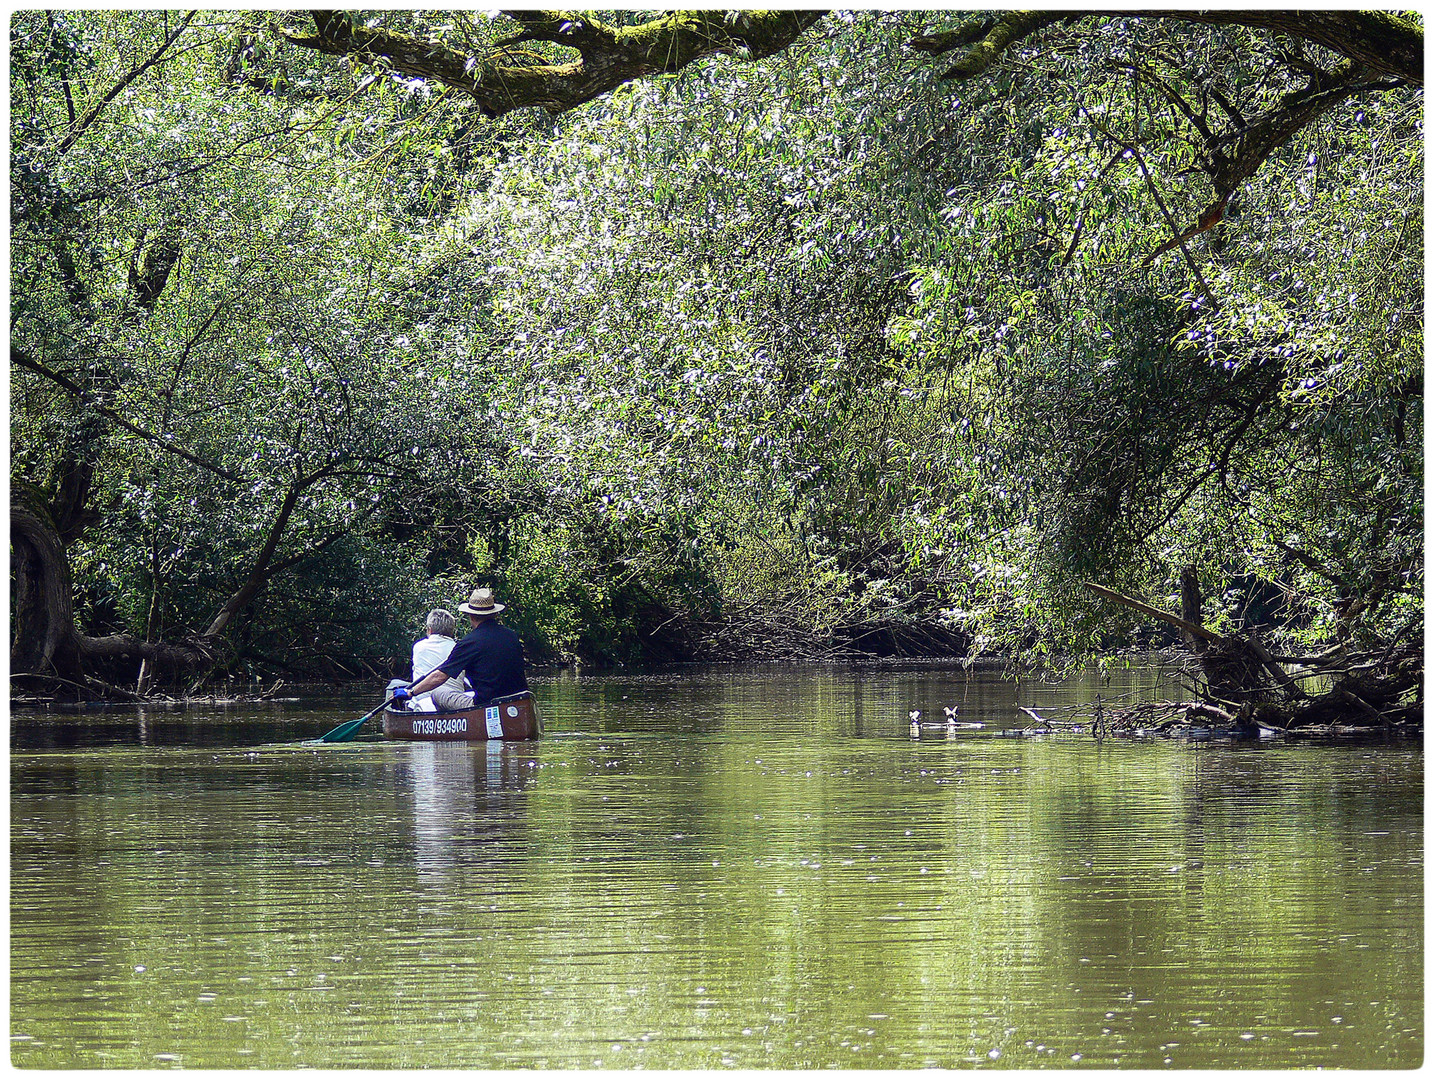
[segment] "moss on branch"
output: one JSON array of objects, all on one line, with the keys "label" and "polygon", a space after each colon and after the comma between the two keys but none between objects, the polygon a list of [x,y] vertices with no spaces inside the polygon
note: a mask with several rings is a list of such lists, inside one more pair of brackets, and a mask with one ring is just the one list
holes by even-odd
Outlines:
[{"label": "moss on branch", "polygon": [[[333,55],[377,58],[408,76],[429,79],[471,95],[485,115],[493,118],[521,108],[537,106],[555,114],[574,108],[635,79],[677,71],[696,60],[721,54],[756,60],[783,51],[825,13],[818,10],[757,12],[677,11],[628,27],[615,27],[588,16],[559,11],[517,11],[505,13],[523,28],[520,33],[500,41],[494,57],[475,57],[444,44],[385,29],[357,26],[345,12],[313,11],[314,34],[284,28],[278,32],[291,44]],[[575,49],[580,56],[571,62],[504,63],[502,48],[525,41],[545,41]]]},{"label": "moss on branch", "polygon": [[945,80],[965,81],[982,75],[1015,43],[1060,20],[1072,17],[1070,12],[1046,12],[1018,11],[1009,13],[992,24],[981,39],[973,43],[967,53],[940,77]]}]

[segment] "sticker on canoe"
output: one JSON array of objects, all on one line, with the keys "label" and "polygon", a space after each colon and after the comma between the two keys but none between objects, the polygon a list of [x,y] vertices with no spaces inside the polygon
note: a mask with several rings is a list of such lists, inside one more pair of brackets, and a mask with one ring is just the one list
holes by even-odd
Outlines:
[{"label": "sticker on canoe", "polygon": [[488,738],[501,738],[503,734],[500,712],[498,706],[490,706],[485,709],[485,719]]}]

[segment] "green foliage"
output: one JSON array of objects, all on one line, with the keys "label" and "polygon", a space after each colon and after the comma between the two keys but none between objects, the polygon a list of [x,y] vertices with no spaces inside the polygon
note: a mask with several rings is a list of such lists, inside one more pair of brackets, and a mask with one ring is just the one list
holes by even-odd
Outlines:
[{"label": "green foliage", "polygon": [[[290,50],[265,33],[265,16],[202,15],[76,137],[76,121],[158,49],[179,15],[23,12],[12,21],[12,349],[81,390],[12,364],[12,473],[77,506],[69,537],[84,628],[155,635],[202,626],[245,581],[281,519],[276,575],[242,631],[255,655],[400,651],[422,609],[456,603],[480,577],[514,605],[510,619],[542,653],[629,659],[694,627],[770,618],[814,639],[936,624],[968,634],[977,650],[1054,656],[1128,641],[1080,583],[1090,578],[1173,607],[1181,567],[1199,568],[1212,626],[1258,621],[1293,642],[1394,637],[1422,613],[1422,113],[1418,91],[1368,92],[1327,114],[1271,154],[1213,227],[1150,259],[1213,202],[1190,101],[1212,125],[1265,113],[1302,85],[1267,34],[1102,18],[1032,41],[1018,59],[973,82],[946,84],[903,44],[945,13],[832,14],[797,48],[758,63],[720,58],[620,90],[549,123],[531,115],[479,122],[459,96],[381,67]],[[491,57],[504,30],[480,17],[394,14],[394,27]]]},{"label": "green foliage", "polygon": [[[12,240],[13,348],[85,394],[80,398],[26,367],[13,373],[12,475],[40,480],[57,500],[70,493],[88,504],[85,527],[72,550],[82,630],[154,636],[203,628],[256,567],[267,540],[284,524],[270,562],[300,568],[264,608],[321,607],[337,580],[349,579],[351,606],[371,606],[402,588],[365,574],[347,536],[414,490],[446,440],[442,363],[416,352],[408,335],[408,236],[395,228],[394,205],[376,178],[332,158],[323,139],[305,139],[306,113],[267,99],[243,99],[214,78],[230,28],[218,21],[193,29],[188,44],[133,81],[69,147],[70,125],[53,112],[65,81],[80,114],[159,50],[164,28],[148,15],[81,15],[65,25],[88,36],[85,52],[107,57],[80,82],[73,68],[35,65],[27,88],[52,111],[12,120],[14,152],[46,163],[49,203],[18,195]],[[161,244],[179,254],[166,278],[145,291],[146,267]],[[349,569],[310,588],[303,559],[320,555]],[[296,628],[286,647],[313,639]],[[120,430],[100,416],[121,418],[132,428]],[[255,635],[269,625],[257,611]]]},{"label": "green foliage", "polygon": [[[1041,83],[1013,84],[963,117],[966,131],[950,135],[966,168],[948,191],[943,228],[915,268],[912,309],[891,321],[891,339],[915,364],[941,375],[956,459],[975,472],[976,486],[948,466],[933,502],[969,497],[960,516],[915,518],[923,548],[970,560],[971,581],[957,593],[951,613],[996,648],[1085,649],[1101,643],[1106,621],[1078,586],[1089,577],[1174,605],[1179,566],[1194,562],[1216,592],[1216,621],[1240,616],[1238,590],[1257,578],[1296,598],[1278,620],[1283,629],[1312,639],[1331,636],[1340,602],[1334,580],[1315,581],[1300,555],[1321,563],[1348,596],[1377,593],[1368,568],[1416,591],[1422,515],[1419,492],[1420,453],[1407,439],[1417,349],[1391,341],[1370,349],[1361,341],[1380,325],[1416,327],[1423,252],[1410,215],[1422,191],[1415,110],[1383,98],[1377,132],[1373,108],[1353,110],[1304,137],[1341,150],[1340,162],[1365,162],[1378,144],[1390,169],[1315,167],[1327,152],[1292,143],[1246,190],[1224,226],[1192,243],[1218,308],[1174,253],[1143,269],[1137,264],[1170,233],[1157,192],[1178,221],[1194,220],[1203,194],[1173,179],[1189,162],[1178,117],[1151,94],[1131,112],[1090,106],[1123,90],[1111,74],[1141,57],[1191,56],[1191,34],[1111,23],[1082,38],[1074,58],[1041,57],[1072,95],[1055,99]],[[1372,532],[1349,519],[1334,527],[1338,504],[1359,505],[1374,484],[1398,490]],[[1390,291],[1350,289],[1350,266],[1398,265]],[[1252,111],[1285,87],[1235,80],[1223,88]],[[1246,35],[1200,32],[1205,59],[1249,49]],[[1380,232],[1370,219],[1408,225],[1381,254],[1361,247]],[[1144,144],[1144,165],[1123,151],[1111,130]],[[1413,592],[1383,597],[1394,617]],[[1270,544],[1280,532],[1300,556]]]}]

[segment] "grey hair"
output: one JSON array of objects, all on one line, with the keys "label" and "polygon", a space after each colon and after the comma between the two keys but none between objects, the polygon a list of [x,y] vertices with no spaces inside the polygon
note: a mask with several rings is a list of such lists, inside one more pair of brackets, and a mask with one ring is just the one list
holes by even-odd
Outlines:
[{"label": "grey hair", "polygon": [[428,634],[450,637],[455,637],[456,625],[455,618],[451,612],[445,609],[435,609],[430,611],[426,619],[425,626]]}]

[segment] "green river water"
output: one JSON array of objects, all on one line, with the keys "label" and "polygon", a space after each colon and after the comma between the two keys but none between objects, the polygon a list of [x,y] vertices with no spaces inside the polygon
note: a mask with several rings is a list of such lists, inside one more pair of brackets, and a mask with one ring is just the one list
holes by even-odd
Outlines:
[{"label": "green river water", "polygon": [[[20,1068],[1205,1068],[1416,1068],[1423,1056],[1423,744],[1013,736],[1029,719],[1015,708],[1160,691],[1153,668],[1053,686],[931,664],[901,668],[704,668],[649,676],[534,679],[549,734],[536,743],[300,745],[373,704],[356,697],[253,706],[13,714],[11,748],[11,1060]],[[949,703],[982,729],[910,731],[910,708],[938,720]]]}]

